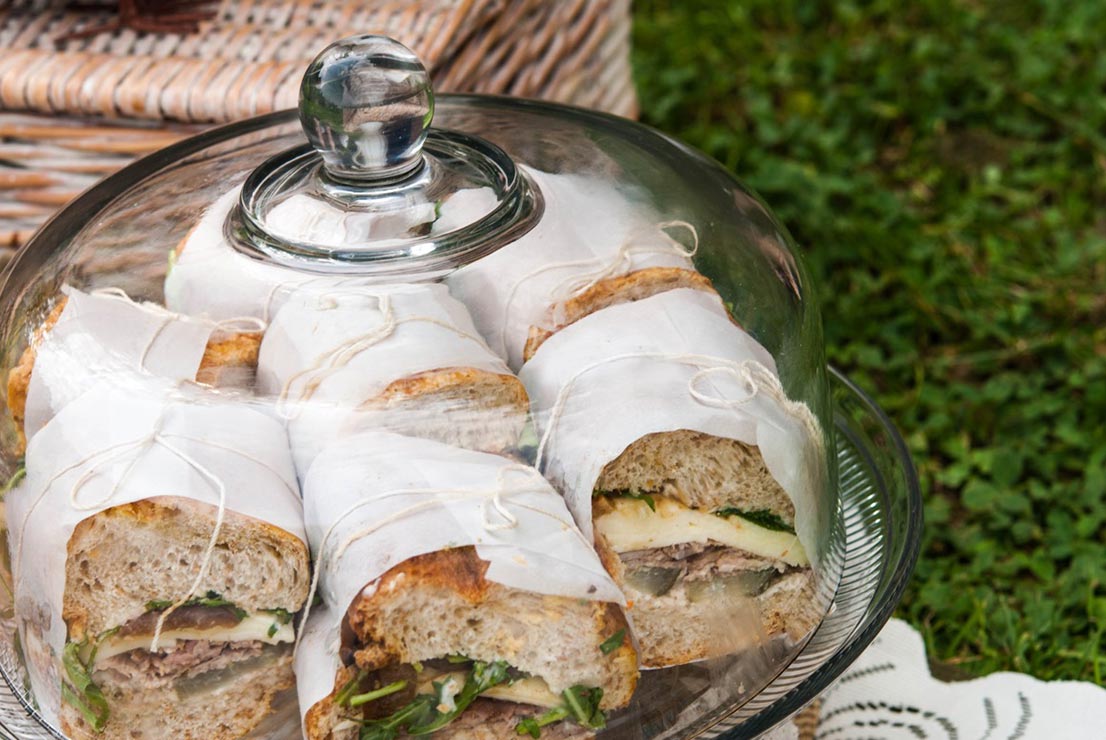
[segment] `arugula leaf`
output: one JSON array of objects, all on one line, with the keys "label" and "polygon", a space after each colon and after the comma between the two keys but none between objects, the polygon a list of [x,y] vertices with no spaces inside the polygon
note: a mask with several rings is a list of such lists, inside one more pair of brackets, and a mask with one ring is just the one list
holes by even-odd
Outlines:
[{"label": "arugula leaf", "polygon": [[291,623],[294,615],[290,612],[282,608],[278,608],[274,609],[267,609],[259,610],[260,612],[272,615],[277,620],[279,624],[283,625]]},{"label": "arugula leaf", "polygon": [[780,531],[795,534],[794,528],[786,523],[782,518],[768,510],[745,511],[732,507],[727,507],[714,512],[717,516],[724,517],[737,516],[765,529],[773,531]]},{"label": "arugula leaf", "polygon": [[[189,607],[195,606],[210,607],[228,607],[232,609],[240,622],[249,615],[246,611],[239,608],[233,603],[223,598],[221,594],[209,590],[203,597],[195,597],[186,601],[182,606]],[[172,600],[150,600],[145,606],[147,611],[163,611],[173,606],[176,602]],[[272,613],[283,612],[287,614],[286,610],[278,609]]]},{"label": "arugula leaf", "polygon": [[541,728],[545,726],[568,718],[569,714],[568,708],[564,706],[560,706],[552,709],[537,717],[524,719],[516,725],[516,731],[518,735],[528,734],[533,738],[539,738],[541,733]]},{"label": "arugula leaf", "polygon": [[599,704],[603,695],[603,690],[597,687],[591,688],[575,685],[561,693],[565,700],[565,705],[571,714],[572,719],[582,726],[589,729],[603,729],[606,725],[606,716],[599,708]]},{"label": "arugula leaf", "polygon": [[358,707],[376,700],[396,693],[406,688],[409,683],[405,680],[399,680],[380,688],[366,693],[353,696],[349,698],[348,703],[350,707]]},{"label": "arugula leaf", "polygon": [[620,629],[600,645],[600,649],[603,654],[607,655],[616,650],[623,644],[626,630],[624,628]]},{"label": "arugula leaf", "polygon": [[410,703],[386,719],[369,722],[363,722],[359,740],[394,740],[399,734],[402,727],[423,721],[429,715],[434,711],[433,706],[436,698],[430,695],[419,695]]},{"label": "arugula leaf", "polygon": [[103,732],[110,715],[110,709],[106,699],[99,688],[92,680],[89,666],[81,661],[80,653],[87,644],[87,640],[80,643],[68,643],[63,650],[62,662],[68,681],[62,681],[62,694],[63,700],[76,708],[92,728],[97,732]]},{"label": "arugula leaf", "polygon": [[508,664],[503,661],[488,663],[476,660],[464,686],[454,699],[454,706],[451,711],[439,713],[435,707],[435,715],[420,723],[414,723],[406,729],[409,735],[418,735],[429,734],[443,727],[457,717],[475,701],[481,693],[508,680]]},{"label": "arugula leaf", "polygon": [[[393,740],[401,730],[412,736],[427,735],[435,732],[451,722],[471,705],[482,693],[508,680],[508,664],[503,661],[492,662],[474,661],[461,690],[453,697],[445,697],[445,683],[435,683],[437,695],[421,694],[404,707],[388,717],[375,720],[363,720],[359,740]],[[450,705],[448,698],[452,698],[452,706],[447,710],[442,712],[441,707]]]},{"label": "arugula leaf", "polygon": [[367,674],[364,670],[360,670],[357,674],[346,683],[337,693],[334,700],[335,704],[339,706],[348,706],[349,700],[354,694],[361,681],[365,678]]}]

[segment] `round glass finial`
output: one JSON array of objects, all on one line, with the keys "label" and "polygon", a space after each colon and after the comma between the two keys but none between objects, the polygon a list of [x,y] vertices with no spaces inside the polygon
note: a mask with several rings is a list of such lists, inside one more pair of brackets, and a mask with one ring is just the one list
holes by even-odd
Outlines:
[{"label": "round glass finial", "polygon": [[340,181],[379,181],[408,174],[422,163],[421,151],[433,116],[434,100],[428,73],[414,53],[402,44],[388,37],[376,35],[361,35],[338,41],[319,54],[307,69],[300,88],[299,116],[308,140],[323,159],[327,174]]}]

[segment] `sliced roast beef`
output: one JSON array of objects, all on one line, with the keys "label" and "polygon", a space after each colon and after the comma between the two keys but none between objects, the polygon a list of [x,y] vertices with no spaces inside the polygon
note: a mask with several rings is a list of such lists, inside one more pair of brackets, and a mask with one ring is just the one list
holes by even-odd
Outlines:
[{"label": "sliced roast beef", "polygon": [[221,670],[236,662],[261,655],[265,645],[262,641],[214,642],[202,640],[179,641],[174,648],[165,652],[153,652],[143,649],[137,649],[114,656],[98,664],[94,680],[108,679],[111,683],[132,688],[149,689],[163,686],[181,678],[189,678],[213,671]]},{"label": "sliced roast beef", "polygon": [[671,569],[677,572],[679,577],[689,580],[698,580],[741,571],[774,569],[782,574],[789,569],[784,562],[758,557],[744,551],[713,543],[684,543],[661,548],[631,551],[619,554],[627,573],[644,569]]}]

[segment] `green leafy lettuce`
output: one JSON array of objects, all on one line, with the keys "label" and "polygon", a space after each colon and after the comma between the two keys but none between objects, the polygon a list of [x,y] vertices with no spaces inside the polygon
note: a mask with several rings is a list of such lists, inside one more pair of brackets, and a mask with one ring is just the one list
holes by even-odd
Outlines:
[{"label": "green leafy lettuce", "polygon": [[795,534],[794,528],[786,523],[782,518],[768,510],[744,511],[730,506],[714,512],[717,516],[724,517],[737,516],[765,529]]}]

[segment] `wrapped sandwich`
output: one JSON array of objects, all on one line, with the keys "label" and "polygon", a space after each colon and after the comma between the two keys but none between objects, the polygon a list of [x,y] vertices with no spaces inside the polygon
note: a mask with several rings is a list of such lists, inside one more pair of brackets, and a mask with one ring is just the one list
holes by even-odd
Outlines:
[{"label": "wrapped sandwich", "polygon": [[533,230],[497,251],[452,273],[447,279],[451,292],[469,307],[476,324],[492,348],[507,360],[512,369],[518,370],[550,334],[599,309],[680,287],[713,291],[709,280],[694,270],[691,259],[697,247],[697,233],[687,222],[667,221],[645,206],[633,206],[623,193],[612,191],[607,183],[578,175],[555,175],[524,168],[540,187],[545,207],[544,217]]},{"label": "wrapped sandwich", "polygon": [[501,457],[385,432],[368,432],[336,441],[319,455],[305,480],[305,519],[316,562],[321,608],[311,615],[295,660],[305,735],[311,740],[391,738],[432,733],[458,738],[503,738],[522,734],[552,738],[587,734],[605,725],[605,712],[627,705],[637,682],[636,656],[621,607],[621,594],[574,523],[562,499],[534,469]]},{"label": "wrapped sandwich", "polygon": [[473,449],[500,453],[516,448],[528,415],[528,399],[521,383],[483,342],[464,307],[441,284],[395,285],[349,288],[301,288],[291,295],[274,316],[260,350],[258,390],[278,399],[278,407],[287,420],[299,473],[304,476],[314,456],[325,441],[365,428],[385,428],[409,435],[426,437]]},{"label": "wrapped sandwich", "polygon": [[137,379],[132,385],[95,388],[65,406],[28,444],[25,479],[5,499],[11,540],[17,623],[35,699],[44,718],[73,738],[232,740],[250,731],[268,713],[274,694],[292,686],[293,614],[302,608],[309,588],[309,563],[300,503],[283,427],[268,415],[239,404],[193,392],[180,395]]},{"label": "wrapped sandwich", "polygon": [[[226,238],[228,218],[239,202],[240,186],[224,194],[206,211],[199,222],[170,255],[170,268],[165,281],[166,306],[177,312],[219,320],[249,316],[268,322],[291,292],[301,287],[329,288],[371,285],[377,278],[340,273],[315,274],[260,260],[239,252]],[[396,237],[448,232],[489,212],[496,203],[490,187],[459,190],[443,201],[409,203],[405,208],[378,214],[351,212],[315,198],[297,195],[273,206],[266,229],[273,235],[294,241],[323,244],[355,244]]]},{"label": "wrapped sandwich", "polygon": [[[581,528],[594,540],[613,576],[624,589],[645,665],[656,668],[740,650],[777,635],[801,640],[822,616],[813,585],[828,514],[822,502],[823,432],[808,408],[783,393],[771,354],[731,321],[718,296],[695,290],[679,289],[599,311],[550,336],[519,374],[529,391],[541,438],[538,465],[562,491]],[[755,603],[759,622],[737,634],[725,633],[726,618],[738,603]]]},{"label": "wrapped sandwich", "polygon": [[121,373],[139,372],[172,380],[188,380],[219,387],[243,388],[252,387],[263,326],[255,320],[228,321],[219,324],[182,317],[154,304],[133,302],[123,294],[108,291],[88,294],[67,286],[32,338],[16,366],[8,374],[7,404],[20,432],[31,437],[65,405],[96,383]]}]

